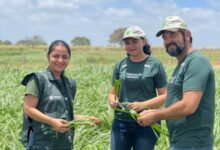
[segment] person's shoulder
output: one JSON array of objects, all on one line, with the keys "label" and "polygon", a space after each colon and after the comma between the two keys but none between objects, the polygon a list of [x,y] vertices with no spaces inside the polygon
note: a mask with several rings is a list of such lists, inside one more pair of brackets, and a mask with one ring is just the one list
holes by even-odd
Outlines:
[{"label": "person's shoulder", "polygon": [[162,64],[160,60],[152,56],[149,56],[148,59],[148,61],[154,64]]},{"label": "person's shoulder", "polygon": [[127,63],[128,57],[126,57],[117,61],[115,67],[117,68],[121,68],[119,67]]},{"label": "person's shoulder", "polygon": [[195,50],[192,52],[191,53],[189,57],[189,60],[196,63],[202,62],[200,63],[208,63],[209,65],[209,61],[207,57],[203,55],[200,51],[196,50]]},{"label": "person's shoulder", "polygon": [[126,57],[124,58],[119,60],[115,63],[118,64],[123,63],[127,61],[128,57]]},{"label": "person's shoulder", "polygon": [[202,53],[197,50],[194,50],[190,55],[188,58],[188,62],[187,60],[186,65],[195,66],[193,67],[199,69],[204,68],[210,68],[208,69],[213,70],[210,62],[207,57],[202,54]]},{"label": "person's shoulder", "polygon": [[47,72],[47,69],[43,69],[39,70],[32,72],[26,75],[33,76],[41,76],[47,74],[48,70]]},{"label": "person's shoulder", "polygon": [[21,82],[22,85],[26,86],[28,82],[34,79],[38,79],[43,77],[43,73],[44,75],[46,71],[45,69],[43,70],[41,70],[34,72],[29,73],[25,75]]}]

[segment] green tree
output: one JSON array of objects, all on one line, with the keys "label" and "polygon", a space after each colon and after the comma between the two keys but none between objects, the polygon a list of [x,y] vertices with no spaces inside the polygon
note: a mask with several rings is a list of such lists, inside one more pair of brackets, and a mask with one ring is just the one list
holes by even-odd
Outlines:
[{"label": "green tree", "polygon": [[0,41],[0,45],[12,45],[12,43],[10,41],[6,40],[5,41],[1,40]]},{"label": "green tree", "polygon": [[30,38],[28,37],[24,38],[26,39],[18,40],[20,41],[16,42],[16,45],[21,45],[32,46],[43,45],[47,45],[47,44],[43,39],[42,37],[38,35],[34,35],[34,36]]},{"label": "green tree", "polygon": [[91,45],[90,41],[87,37],[83,37],[77,36],[78,37],[74,37],[71,41],[71,45],[74,46],[90,46]]},{"label": "green tree", "polygon": [[110,34],[110,37],[109,42],[113,44],[120,44],[118,45],[122,46],[122,41],[121,40],[123,37],[123,35],[125,31],[127,28],[126,27],[123,27],[119,28],[113,31],[114,32]]}]

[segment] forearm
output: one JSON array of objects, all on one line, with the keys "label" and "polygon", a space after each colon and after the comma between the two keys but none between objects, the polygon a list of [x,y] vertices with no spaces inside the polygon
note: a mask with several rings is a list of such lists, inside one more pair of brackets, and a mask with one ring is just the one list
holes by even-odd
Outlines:
[{"label": "forearm", "polygon": [[94,122],[96,125],[100,125],[101,124],[101,120],[98,118],[94,116],[89,116],[76,114],[74,116],[74,120],[86,120]]},{"label": "forearm", "polygon": [[183,93],[183,98],[174,103],[173,104],[166,108],[160,109],[156,109],[144,110],[144,111],[140,113],[140,118],[139,116],[138,120],[143,126],[150,125],[158,121],[163,120],[175,119],[184,117],[192,114],[197,110],[202,94],[202,92],[200,91],[189,91]]},{"label": "forearm", "polygon": [[156,97],[149,100],[144,101],[143,104],[146,108],[149,108],[154,109],[158,108],[162,105],[164,104],[166,98],[166,94],[161,94],[163,95],[160,95]]},{"label": "forearm", "polygon": [[190,111],[187,111],[186,107],[187,107],[183,101],[179,101],[169,107],[163,109],[159,109],[156,114],[156,118],[158,118],[158,120],[171,119],[175,119],[183,117],[192,114],[188,112]]},{"label": "forearm", "polygon": [[54,118],[47,115],[46,115],[40,111],[36,108],[38,103],[38,98],[35,96],[28,94],[27,94],[24,99],[24,113],[31,118],[36,121],[40,122],[45,123],[52,126],[57,132],[59,132],[63,133],[69,130],[68,121],[61,118]]},{"label": "forearm", "polygon": [[115,93],[113,86],[110,90],[108,97],[108,102],[110,106],[110,107],[114,108],[118,106],[118,98],[115,94]]},{"label": "forearm", "polygon": [[46,115],[41,112],[35,108],[24,108],[24,110],[25,114],[34,120],[40,122],[48,124],[52,126],[53,118]]},{"label": "forearm", "polygon": [[114,87],[112,87],[109,92],[108,96],[108,100],[115,100],[116,99],[116,95],[115,92]]},{"label": "forearm", "polygon": [[109,93],[108,98],[108,100],[115,100],[116,95],[112,93]]},{"label": "forearm", "polygon": [[160,116],[162,120],[163,119],[173,119],[182,117],[193,114],[196,111],[198,107],[203,93],[200,91],[188,91],[183,93],[183,98],[170,106],[164,109],[162,109],[159,111],[157,112],[159,113],[158,116]]},{"label": "forearm", "polygon": [[88,120],[89,118],[89,116],[82,115],[76,114],[74,114],[74,120]]}]

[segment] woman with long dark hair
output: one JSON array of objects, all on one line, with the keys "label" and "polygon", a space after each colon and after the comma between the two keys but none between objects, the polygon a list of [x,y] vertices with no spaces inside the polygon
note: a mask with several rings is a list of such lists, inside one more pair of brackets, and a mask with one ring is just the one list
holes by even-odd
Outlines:
[{"label": "woman with long dark hair", "polygon": [[[112,78],[112,87],[109,94],[108,99],[109,104],[113,109],[119,106],[123,103],[127,103],[126,108],[136,110],[134,111],[140,112],[146,108],[157,108],[163,103],[165,98],[166,88],[167,81],[165,72],[162,64],[156,59],[152,57],[149,44],[147,40],[144,31],[140,27],[136,26],[130,26],[125,32],[123,38],[124,47],[127,54],[127,57],[117,63],[115,66]],[[122,113],[118,111],[115,111],[111,134],[111,150],[131,150],[132,147],[135,150],[153,150],[155,145],[157,141],[157,138],[150,126],[144,127],[140,126],[132,117],[125,113]],[[114,86],[115,79],[120,80],[119,96],[117,96]],[[160,95],[157,97],[155,96]]]},{"label": "woman with long dark hair", "polygon": [[74,130],[68,126],[68,122],[74,119],[85,120],[89,120],[93,121],[97,124],[101,123],[98,118],[94,117],[78,115],[74,115],[73,106],[73,101],[75,96],[76,88],[76,84],[75,80],[70,79],[65,76],[64,72],[69,62],[71,54],[71,50],[67,43],[61,40],[57,40],[53,42],[49,47],[47,55],[48,63],[48,68],[42,71],[36,72],[26,75],[22,81],[22,84],[26,86],[23,109],[24,113],[22,133],[22,143],[26,149],[36,150],[57,149],[62,149],[69,150],[73,149],[73,140]]}]

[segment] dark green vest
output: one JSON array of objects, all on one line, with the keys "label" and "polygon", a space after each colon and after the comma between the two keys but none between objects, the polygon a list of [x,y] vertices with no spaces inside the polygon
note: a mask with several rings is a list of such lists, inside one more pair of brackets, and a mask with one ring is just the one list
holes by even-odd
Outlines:
[{"label": "dark green vest", "polygon": [[[22,85],[26,86],[28,82],[34,79],[36,83],[39,92],[38,99],[38,103],[36,108],[43,113],[51,117],[56,118],[60,118],[68,120],[68,121],[73,120],[74,115],[73,112],[73,100],[75,96],[76,89],[76,85],[75,80],[70,80],[62,74],[61,76],[62,84],[56,80],[52,72],[48,69],[42,71],[29,74],[25,76],[21,83]],[[31,129],[34,134],[33,141],[33,148],[40,149],[44,149],[65,148],[72,149],[73,145],[73,129],[65,133],[57,133],[53,130],[51,126],[47,124],[33,120],[24,114],[23,117],[22,140],[23,145],[28,148],[29,134]]]}]

